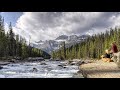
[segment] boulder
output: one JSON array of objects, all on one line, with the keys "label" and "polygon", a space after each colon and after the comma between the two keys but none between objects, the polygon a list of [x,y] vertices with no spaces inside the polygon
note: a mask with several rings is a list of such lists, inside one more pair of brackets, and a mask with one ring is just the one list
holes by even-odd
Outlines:
[{"label": "boulder", "polygon": [[70,60],[68,62],[69,64],[73,62],[74,61]]},{"label": "boulder", "polygon": [[29,56],[28,61],[43,61],[46,60],[42,57],[30,57]]},{"label": "boulder", "polygon": [[56,59],[55,61],[62,61],[60,59]]},{"label": "boulder", "polygon": [[71,62],[70,65],[76,65],[78,63],[74,62]]},{"label": "boulder", "polygon": [[46,63],[42,63],[39,65],[48,65]]},{"label": "boulder", "polygon": [[37,68],[33,68],[32,71],[33,72],[37,72],[38,71]]},{"label": "boulder", "polygon": [[76,63],[78,66],[84,64],[86,62],[82,61],[80,61]]},{"label": "boulder", "polygon": [[66,68],[64,65],[63,68]]},{"label": "boulder", "polygon": [[51,58],[49,59],[52,61],[55,59]]},{"label": "boulder", "polygon": [[72,78],[85,78],[82,73],[80,69],[78,72],[74,74]]},{"label": "boulder", "polygon": [[10,62],[15,63],[16,61],[17,60],[13,59],[8,62]]},{"label": "boulder", "polygon": [[1,67],[0,65],[0,69],[3,69],[2,65]]},{"label": "boulder", "polygon": [[21,60],[21,57],[16,57],[17,60]]},{"label": "boulder", "polygon": [[45,59],[42,57],[36,57],[36,60],[40,61],[44,61]]},{"label": "boulder", "polygon": [[57,66],[63,67],[63,65],[61,64]]},{"label": "boulder", "polygon": [[61,65],[57,65],[63,68],[66,68],[66,65],[62,64],[59,64]]}]

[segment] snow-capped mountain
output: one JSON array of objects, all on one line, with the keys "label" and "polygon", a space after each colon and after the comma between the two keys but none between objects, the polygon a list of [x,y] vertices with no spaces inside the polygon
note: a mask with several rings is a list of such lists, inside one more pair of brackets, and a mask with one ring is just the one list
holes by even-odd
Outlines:
[{"label": "snow-capped mountain", "polygon": [[68,39],[68,36],[66,35],[62,35],[58,37],[54,40],[64,40]]},{"label": "snow-capped mountain", "polygon": [[40,41],[33,43],[35,44],[30,44],[33,46],[41,49],[49,53],[50,53],[54,50],[60,49],[59,48],[60,45],[64,40],[66,44],[66,47],[68,47],[77,43],[79,43],[88,37],[90,36],[88,35],[79,35],[81,36],[73,35],[68,36],[66,35],[62,35],[58,37],[54,40],[48,40],[44,41],[40,40]]}]

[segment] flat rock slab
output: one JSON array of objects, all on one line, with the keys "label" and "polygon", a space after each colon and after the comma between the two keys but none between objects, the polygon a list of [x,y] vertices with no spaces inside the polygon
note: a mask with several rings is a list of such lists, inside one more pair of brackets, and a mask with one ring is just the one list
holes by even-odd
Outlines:
[{"label": "flat rock slab", "polygon": [[104,62],[100,60],[99,61],[95,61],[91,63],[84,64],[80,65],[80,70],[82,70],[83,74],[84,75],[86,76],[84,77],[91,78],[120,78],[120,68],[117,67],[116,63],[112,62]]},{"label": "flat rock slab", "polygon": [[10,64],[10,62],[0,62],[0,65],[5,65]]},{"label": "flat rock slab", "polygon": [[74,74],[72,78],[84,78],[82,73],[76,73],[78,74]]}]

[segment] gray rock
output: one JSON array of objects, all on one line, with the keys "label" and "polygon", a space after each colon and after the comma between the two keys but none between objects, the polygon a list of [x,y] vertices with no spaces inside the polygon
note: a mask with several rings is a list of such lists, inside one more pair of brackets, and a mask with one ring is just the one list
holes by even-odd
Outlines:
[{"label": "gray rock", "polygon": [[69,60],[68,62],[69,64],[73,62],[74,61]]},{"label": "gray rock", "polygon": [[15,63],[16,61],[17,60],[13,59],[8,62],[10,62]]},{"label": "gray rock", "polygon": [[3,69],[2,65],[1,67],[0,65],[0,69]]},{"label": "gray rock", "polygon": [[33,68],[32,71],[33,72],[37,72],[38,71],[37,68]]},{"label": "gray rock", "polygon": [[71,62],[70,65],[76,65],[78,63],[74,62]]},{"label": "gray rock", "polygon": [[55,61],[62,61],[60,59],[56,59]]},{"label": "gray rock", "polygon": [[63,67],[63,65],[61,64],[57,66]]},{"label": "gray rock", "polygon": [[78,61],[80,62],[77,62],[76,66],[77,64],[78,66],[84,64],[86,62],[82,61]]},{"label": "gray rock", "polygon": [[39,65],[48,65],[46,63],[42,63]]},{"label": "gray rock", "polygon": [[72,78],[84,78],[82,74],[83,73],[78,73],[74,74]]},{"label": "gray rock", "polygon": [[66,65],[62,64],[59,64],[61,65],[57,65],[63,68],[66,68]]}]

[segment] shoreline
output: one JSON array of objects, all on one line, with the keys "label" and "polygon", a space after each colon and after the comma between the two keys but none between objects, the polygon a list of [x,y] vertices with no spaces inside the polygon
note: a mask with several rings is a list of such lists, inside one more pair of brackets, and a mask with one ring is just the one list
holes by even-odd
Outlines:
[{"label": "shoreline", "polygon": [[[82,68],[81,67],[82,65],[86,65],[94,62],[93,60],[82,60],[78,59],[74,59],[72,60],[68,61],[70,60],[64,60],[69,62],[65,65],[74,65],[78,66],[79,70],[78,72],[73,75],[73,78],[88,78],[89,74],[87,74],[87,72]],[[34,61],[30,61],[26,59],[27,60],[14,60],[16,61],[8,60],[1,60],[0,63],[0,67],[4,66],[2,65],[7,65],[12,63],[13,64],[19,63],[30,62],[37,62],[46,61],[44,60],[38,61],[34,60],[36,61],[32,60]],[[64,65],[65,64],[61,65],[64,66]],[[52,61],[54,61],[53,59]],[[55,61],[56,61],[56,60],[55,59]],[[61,61],[61,60],[60,59],[60,61]]]},{"label": "shoreline", "polygon": [[116,63],[112,62],[104,62],[101,60],[97,60],[99,61],[95,61],[91,63],[83,64],[79,66],[80,70],[81,73],[82,71],[82,73],[85,79],[86,78],[120,78],[120,68],[118,68]]},{"label": "shoreline", "polygon": [[[68,64],[68,61],[63,62],[65,61],[60,62],[62,61],[59,62],[55,61],[55,63],[54,62],[53,60],[53,62],[51,61],[46,60],[44,61],[39,63],[38,61],[38,65],[40,65],[41,65],[40,67],[42,68],[39,68],[39,66],[37,68],[37,65],[34,66],[34,63],[33,66],[30,65],[32,64],[28,62],[26,65],[23,61],[23,64],[20,64],[22,62],[20,61],[21,62],[12,63],[13,64],[14,64],[14,65],[9,65],[8,64],[8,68],[5,64],[6,67],[3,67],[3,69],[6,68],[11,70],[8,70],[8,73],[10,71],[15,72],[19,72],[20,69],[16,69],[16,71],[13,71],[9,68],[9,67],[13,67],[14,70],[14,67],[15,66],[16,67],[17,66],[19,65],[18,64],[27,66],[28,66],[28,67],[24,67],[22,71],[23,73],[24,69],[26,74],[27,73],[29,72],[26,72],[27,68],[30,67],[32,67],[29,71],[31,72],[33,69],[32,68],[35,67],[37,69],[35,70],[40,70],[41,73],[41,69],[42,70],[46,69],[48,73],[50,68],[50,70],[53,68],[53,70],[54,73],[54,69],[55,69],[59,68],[57,69],[64,72],[62,73],[66,75],[68,74],[70,76],[64,76],[62,77],[68,78],[80,78],[78,77],[83,78],[84,78],[81,73],[81,77],[80,75],[77,77],[73,74],[77,73],[77,71],[79,71],[78,67],[80,66],[76,65],[76,62],[72,62],[71,64],[73,65]],[[54,68],[52,66],[51,68],[51,63],[52,64],[57,64],[54,66],[56,67],[58,68]],[[43,64],[44,66],[45,64],[45,62],[47,66],[45,66],[44,68]],[[58,75],[60,74],[58,70],[58,74],[57,72]],[[52,74],[56,74],[56,70],[55,72],[55,73]],[[60,76],[56,77],[59,78],[62,76],[59,77]],[[37,72],[35,71],[31,73]],[[62,67],[63,70],[61,70]],[[70,71],[71,72],[68,71],[69,69]],[[43,72],[42,72],[43,74],[45,73]],[[46,67],[49,66],[50,66],[50,67],[48,67]],[[4,62],[6,62],[5,60]],[[35,65],[36,63],[37,63],[36,61]],[[16,64],[17,64],[16,66],[15,63]],[[43,66],[43,68],[41,67]],[[49,77],[48,75],[47,77]],[[11,61],[10,63],[11,64]],[[20,67],[21,69],[21,66]]]}]

